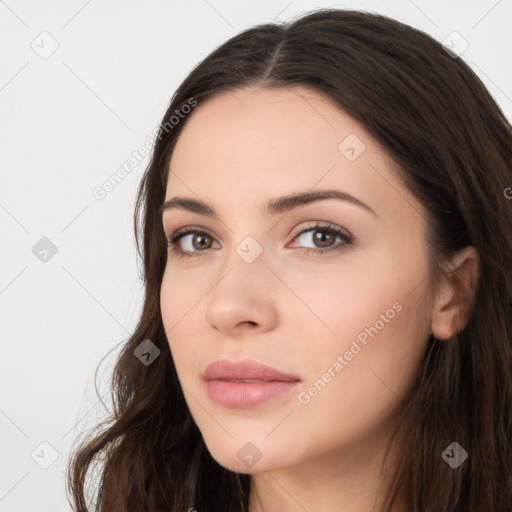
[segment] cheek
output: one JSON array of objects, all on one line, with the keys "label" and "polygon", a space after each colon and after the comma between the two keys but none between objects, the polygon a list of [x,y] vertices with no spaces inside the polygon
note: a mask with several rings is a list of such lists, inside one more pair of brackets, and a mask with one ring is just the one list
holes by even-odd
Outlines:
[{"label": "cheek", "polygon": [[206,292],[197,285],[192,285],[193,281],[185,273],[171,272],[170,267],[165,269],[160,294],[160,304],[163,323],[165,331],[180,380],[190,374],[189,370],[195,371],[192,366],[200,347],[200,340],[205,338],[200,332],[200,323],[197,318],[197,309],[201,304],[201,299]]},{"label": "cheek", "polygon": [[[400,305],[392,305],[398,302],[404,306],[409,303],[415,308],[416,297],[412,292],[426,279],[427,269],[419,249],[415,249],[413,254],[404,247],[403,254],[391,247],[384,246],[373,250],[360,250],[343,254],[338,260],[333,259],[327,263],[314,263],[310,261],[299,261],[289,266],[280,268],[278,274],[287,287],[281,286],[276,291],[276,302],[285,323],[294,324],[296,332],[318,333],[316,338],[337,344],[350,339],[377,321],[388,330],[389,319],[394,323],[393,319],[404,314],[399,315],[396,310]],[[388,311],[384,325],[379,318]]]},{"label": "cheek", "polygon": [[[316,276],[311,281],[314,285],[304,297],[334,334],[316,321],[318,334],[316,343],[298,348],[307,357],[308,379],[303,388],[302,403],[309,417],[322,418],[325,425],[340,425],[339,418],[348,429],[384,420],[399,405],[418,371],[429,335],[427,273],[426,267],[419,252],[416,260],[390,253],[374,259],[374,265],[361,261],[344,267],[328,278]],[[297,332],[312,333],[315,320],[310,314],[300,325],[296,325]]]},{"label": "cheek", "polygon": [[[351,316],[351,310],[347,309],[338,314],[337,320],[333,325],[338,335],[337,339],[324,342],[325,337],[308,346],[297,347],[301,352],[302,366],[306,369],[304,383],[294,399],[294,419],[301,428],[276,432],[274,442],[303,444],[305,438],[311,440],[307,450],[315,452],[329,452],[334,446],[360,447],[362,452],[370,439],[385,434],[402,405],[402,399],[406,394],[417,372],[425,346],[425,341],[416,336],[416,323],[409,320],[408,315],[414,314],[415,305],[402,299],[398,308],[390,310],[387,315],[388,323],[375,323],[380,318],[372,312],[360,313],[358,317]],[[389,308],[379,308],[376,302],[371,306],[384,315]],[[388,306],[388,302],[384,298],[382,303]]]},{"label": "cheek", "polygon": [[201,302],[211,285],[208,285],[204,270],[180,267],[178,263],[171,262],[166,266],[162,281],[160,295],[160,301],[163,321],[166,325],[166,330],[172,329],[171,333],[189,320],[197,306],[201,307]]}]

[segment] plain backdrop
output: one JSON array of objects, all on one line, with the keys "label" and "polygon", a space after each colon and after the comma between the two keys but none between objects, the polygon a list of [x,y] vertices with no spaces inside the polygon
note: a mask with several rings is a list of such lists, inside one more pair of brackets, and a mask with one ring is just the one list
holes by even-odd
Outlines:
[{"label": "plain backdrop", "polygon": [[342,4],[294,0],[238,2],[232,0],[150,1],[103,0],[33,1],[0,0],[0,366],[0,512],[70,511],[64,488],[64,470],[74,439],[105,416],[105,409],[95,392],[94,373],[102,357],[112,350],[102,364],[98,376],[98,391],[108,405],[108,378],[119,349],[136,324],[142,302],[142,288],[133,232],[133,211],[137,188],[149,156],[136,165],[119,184],[100,199],[93,193],[142,146],[158,124],[175,90],[195,64],[221,43],[247,27],[265,22],[287,20],[318,7],[347,7],[382,13],[425,31],[441,42],[454,36],[462,57],[480,76],[508,118],[512,119],[512,2],[508,0],[452,1],[440,0],[349,1]]}]

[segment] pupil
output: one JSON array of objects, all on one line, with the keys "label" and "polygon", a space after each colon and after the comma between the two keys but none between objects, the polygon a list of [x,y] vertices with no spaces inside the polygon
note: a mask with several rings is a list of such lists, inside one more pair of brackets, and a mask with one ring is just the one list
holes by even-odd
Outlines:
[{"label": "pupil", "polygon": [[205,244],[205,237],[203,235],[199,235],[197,236],[196,237],[196,243],[198,240],[202,240],[197,244],[200,246],[204,246]]},{"label": "pupil", "polygon": [[332,235],[324,231],[317,231],[315,234],[315,239],[321,243],[328,241],[331,236]]}]

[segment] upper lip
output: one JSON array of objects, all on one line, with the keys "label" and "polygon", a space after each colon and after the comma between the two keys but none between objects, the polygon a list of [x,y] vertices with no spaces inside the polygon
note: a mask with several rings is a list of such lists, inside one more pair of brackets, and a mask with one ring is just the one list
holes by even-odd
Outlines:
[{"label": "upper lip", "polygon": [[270,366],[250,360],[246,360],[234,362],[224,359],[217,360],[210,364],[202,374],[202,378],[207,381],[214,380],[250,380],[273,381],[281,381],[285,382],[300,381],[299,377],[284,373]]}]

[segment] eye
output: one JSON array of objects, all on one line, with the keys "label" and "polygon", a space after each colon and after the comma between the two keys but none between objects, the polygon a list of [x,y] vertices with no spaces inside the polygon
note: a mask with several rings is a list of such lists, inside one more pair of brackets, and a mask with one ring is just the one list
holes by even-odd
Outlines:
[{"label": "eye", "polygon": [[[317,223],[312,226],[295,233],[293,240],[297,239],[303,243],[309,242],[320,245],[312,248],[303,247],[298,248],[307,254],[314,253],[318,254],[341,250],[352,244],[354,240],[353,236],[343,229],[331,224],[323,224]],[[168,247],[181,257],[202,257],[208,252],[204,249],[211,249],[213,242],[217,243],[209,233],[203,229],[191,227],[185,227],[178,230],[168,237]],[[339,243],[335,244],[336,238],[340,239]],[[306,235],[311,232],[313,235]]]},{"label": "eye", "polygon": [[[195,229],[192,227],[188,227],[184,228],[180,228],[169,237],[168,238],[168,247],[170,248],[181,257],[202,256],[204,254],[197,254],[197,252],[204,253],[204,250],[194,251],[193,249],[206,249],[210,248],[212,244],[208,242],[209,239],[213,241],[213,237],[207,232],[201,229]],[[185,249],[182,248],[182,240],[184,241]]]},{"label": "eye", "polygon": [[[313,226],[302,230],[294,235],[294,239],[296,238],[303,243],[307,243],[309,241],[314,244],[319,244],[316,248],[313,244],[313,248],[302,248],[304,252],[308,254],[313,253],[325,253],[327,252],[341,250],[352,244],[354,239],[353,236],[346,231],[332,224],[323,224],[317,223]],[[341,243],[335,244],[335,243],[336,238],[340,239]]]}]

